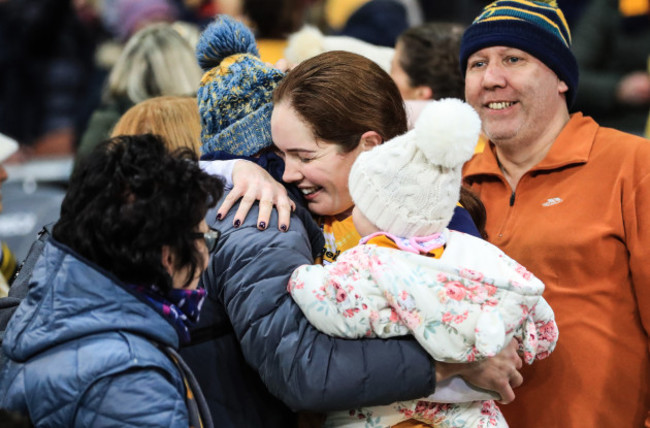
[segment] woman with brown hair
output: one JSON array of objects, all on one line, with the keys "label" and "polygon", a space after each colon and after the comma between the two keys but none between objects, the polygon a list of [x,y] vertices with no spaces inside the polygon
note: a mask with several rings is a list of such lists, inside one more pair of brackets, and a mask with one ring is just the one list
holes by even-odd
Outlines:
[{"label": "woman with brown hair", "polygon": [[[350,217],[353,205],[347,185],[351,165],[360,153],[406,132],[407,128],[406,114],[399,91],[389,76],[374,63],[362,56],[341,51],[332,51],[318,56],[301,64],[289,73],[274,92],[274,107],[271,124],[274,143],[283,154],[285,165],[283,181],[296,184],[303,192],[309,211],[318,216],[326,237],[325,261],[334,261],[336,254],[356,245],[361,237],[356,233]],[[449,228],[476,234],[476,228],[465,209],[458,206]],[[475,208],[474,221],[479,226],[484,224],[484,212],[469,192],[465,191],[461,194],[461,204]]]}]

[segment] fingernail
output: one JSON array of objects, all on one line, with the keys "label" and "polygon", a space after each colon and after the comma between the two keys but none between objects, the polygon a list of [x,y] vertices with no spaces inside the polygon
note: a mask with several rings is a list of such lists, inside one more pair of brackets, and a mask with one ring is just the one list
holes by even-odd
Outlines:
[{"label": "fingernail", "polygon": [[281,225],[280,229],[285,232],[287,231],[287,226],[283,224],[284,225]]},{"label": "fingernail", "polygon": [[239,227],[241,225],[241,221],[239,220],[235,220],[234,225],[234,227]]},{"label": "fingernail", "polygon": [[262,221],[262,223],[261,221],[258,225],[259,229],[260,229],[264,230],[266,227],[266,223]]},{"label": "fingernail", "polygon": [[218,220],[222,220],[222,215],[221,213],[217,213],[216,218]]}]

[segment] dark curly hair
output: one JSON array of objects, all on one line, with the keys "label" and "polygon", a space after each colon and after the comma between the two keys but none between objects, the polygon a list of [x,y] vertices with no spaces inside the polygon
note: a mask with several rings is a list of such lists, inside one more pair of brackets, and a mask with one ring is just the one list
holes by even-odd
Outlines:
[{"label": "dark curly hair", "polygon": [[68,246],[87,259],[110,272],[124,282],[140,285],[156,284],[165,292],[172,287],[171,277],[162,264],[162,246],[169,245],[176,256],[178,267],[189,266],[185,286],[189,285],[202,263],[202,256],[192,235],[210,207],[214,206],[223,193],[223,185],[220,180],[205,173],[199,168],[196,154],[185,148],[169,152],[162,137],[144,133],[144,135],[120,136],[105,141],[96,147],[75,170],[70,180],[68,190],[62,204],[60,218],[53,230],[53,238]]},{"label": "dark curly hair", "polygon": [[450,97],[464,99],[464,79],[460,71],[459,59],[460,51],[460,44],[464,28],[461,24],[432,22],[408,29],[399,36],[397,42],[400,46],[401,54],[398,60],[400,65],[408,76],[412,87],[427,86],[432,89],[434,99],[440,99]]}]

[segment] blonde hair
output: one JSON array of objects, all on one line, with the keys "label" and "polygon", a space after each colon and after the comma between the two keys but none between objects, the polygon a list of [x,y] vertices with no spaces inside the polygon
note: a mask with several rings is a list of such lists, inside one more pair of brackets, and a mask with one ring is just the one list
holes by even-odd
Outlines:
[{"label": "blonde hair", "polygon": [[134,103],[140,102],[153,97],[165,95],[188,95],[192,96],[196,94],[202,74],[195,57],[193,47],[169,23],[157,23],[149,25],[136,33],[130,38],[120,56],[110,72],[106,96],[110,98],[125,98]]},{"label": "blonde hair", "polygon": [[201,125],[197,102],[196,98],[187,96],[163,96],[149,99],[139,103],[127,110],[114,127],[111,137],[122,135],[133,135],[150,133],[162,136],[170,150],[184,147],[189,148],[199,155],[201,144],[200,139]]}]

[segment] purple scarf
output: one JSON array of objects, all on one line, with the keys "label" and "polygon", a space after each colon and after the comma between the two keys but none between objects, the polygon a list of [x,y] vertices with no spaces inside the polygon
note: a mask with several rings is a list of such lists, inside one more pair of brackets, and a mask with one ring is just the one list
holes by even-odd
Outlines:
[{"label": "purple scarf", "polygon": [[206,290],[202,288],[193,290],[189,289],[172,289],[164,295],[156,285],[142,286],[127,284],[131,290],[135,291],[140,296],[156,310],[160,314],[171,323],[176,330],[183,345],[190,343],[190,334],[189,329],[195,326],[199,319],[200,311],[206,296]]}]

